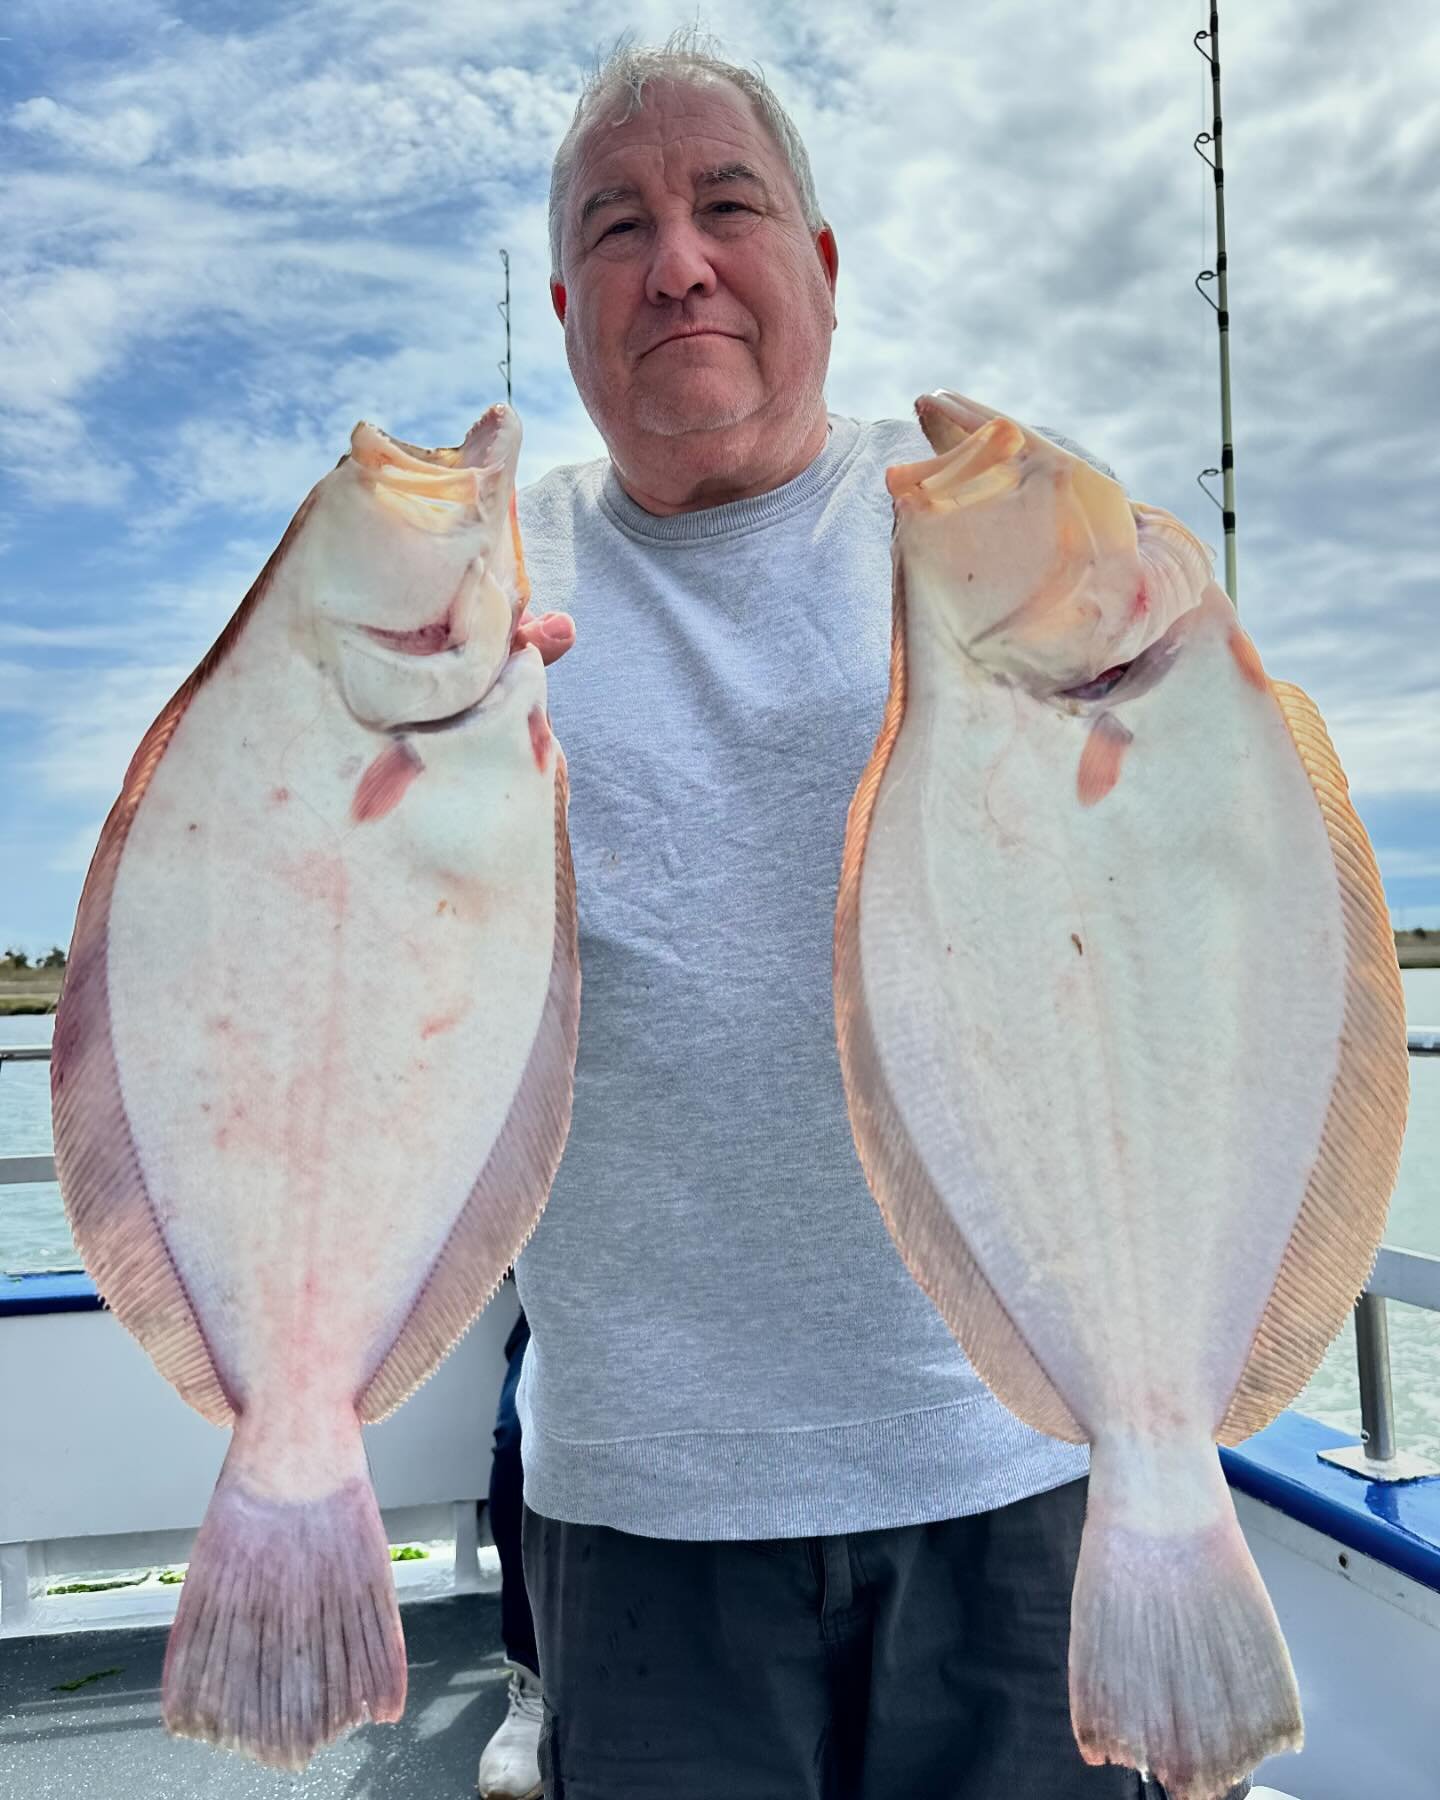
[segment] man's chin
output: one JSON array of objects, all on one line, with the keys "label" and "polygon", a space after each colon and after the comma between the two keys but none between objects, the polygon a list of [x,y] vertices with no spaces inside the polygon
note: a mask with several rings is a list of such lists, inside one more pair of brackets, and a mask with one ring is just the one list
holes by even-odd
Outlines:
[{"label": "man's chin", "polygon": [[668,439],[703,439],[732,431],[753,419],[761,404],[757,397],[724,390],[709,393],[693,390],[684,394],[653,394],[639,396],[632,416],[636,430]]}]

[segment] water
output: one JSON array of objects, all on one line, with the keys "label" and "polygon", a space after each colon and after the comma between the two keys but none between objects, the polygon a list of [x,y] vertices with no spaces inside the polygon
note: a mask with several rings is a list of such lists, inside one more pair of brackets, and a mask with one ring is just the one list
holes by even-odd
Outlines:
[{"label": "water", "polygon": [[[1410,1063],[1412,1088],[1408,1130],[1386,1236],[1387,1243],[1440,1256],[1440,1058],[1414,1058]],[[1397,1437],[1402,1446],[1440,1461],[1440,1316],[1393,1303],[1388,1307]],[[80,1268],[55,1185],[0,1186],[0,1267],[7,1272]],[[51,1149],[48,1064],[41,1062],[0,1067],[0,1155],[48,1154]],[[1353,1327],[1349,1322],[1297,1403],[1300,1410],[1358,1435],[1359,1419]],[[1440,1028],[1440,969],[1403,971],[1410,1026]],[[0,1018],[0,1044],[50,1044],[54,1017]]]},{"label": "water", "polygon": [[[60,1202],[58,1184],[0,1185],[0,1269],[7,1273],[81,1267]],[[0,1065],[0,1156],[49,1155],[52,1150],[48,1061]],[[55,1016],[0,1016],[0,1046],[50,1045]]]},{"label": "water", "polygon": [[[1385,1234],[1387,1244],[1440,1256],[1440,1056],[1410,1060],[1411,1100],[1399,1177]],[[1440,1462],[1440,1315],[1390,1302],[1387,1312],[1398,1445]],[[1296,1403],[1298,1409],[1358,1436],[1360,1421],[1353,1322],[1349,1321]],[[1440,969],[1403,970],[1409,1026],[1440,1029]]]}]

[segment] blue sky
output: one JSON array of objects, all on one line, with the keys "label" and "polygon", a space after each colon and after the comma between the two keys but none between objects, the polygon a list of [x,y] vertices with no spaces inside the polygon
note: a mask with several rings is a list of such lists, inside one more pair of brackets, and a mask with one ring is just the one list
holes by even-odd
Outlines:
[{"label": "blue sky", "polygon": [[[451,444],[501,391],[500,246],[511,253],[516,401],[527,434],[521,480],[601,450],[572,389],[546,292],[547,171],[588,63],[623,30],[659,40],[694,11],[456,0],[184,5],[182,0],[8,0],[0,21],[0,947],[66,943],[89,854],[139,735],[233,610],[311,484],[333,464],[361,416],[413,441]],[[923,390],[943,385],[1077,437],[1118,468],[1135,497],[1170,508],[1217,546],[1220,520],[1194,477],[1219,459],[1214,317],[1191,283],[1213,260],[1212,185],[1191,141],[1209,122],[1208,70],[1190,42],[1208,7],[1020,0],[813,7],[771,2],[701,12],[735,60],[761,62],[804,134],[842,255],[831,408],[862,417],[903,415]],[[1440,520],[1435,401],[1440,385],[1440,19],[1429,0],[1362,8],[1327,0],[1230,1],[1222,24],[1242,615],[1274,676],[1301,682],[1321,704],[1377,850],[1398,922],[1440,924]]]}]

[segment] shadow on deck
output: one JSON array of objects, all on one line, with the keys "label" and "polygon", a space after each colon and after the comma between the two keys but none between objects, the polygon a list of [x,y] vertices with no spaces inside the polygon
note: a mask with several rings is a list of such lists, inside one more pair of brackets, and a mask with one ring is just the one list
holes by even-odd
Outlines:
[{"label": "shadow on deck", "polygon": [[[0,1641],[0,1795],[26,1800],[279,1800],[473,1800],[480,1751],[505,1715],[507,1674],[500,1634],[498,1596],[473,1594],[401,1608],[408,1651],[408,1703],[399,1724],[365,1726],[319,1754],[303,1775],[267,1770],[235,1754],[169,1736],[160,1724],[160,1680],[168,1628],[148,1627]],[[102,1671],[113,1671],[71,1692],[60,1686]]]}]

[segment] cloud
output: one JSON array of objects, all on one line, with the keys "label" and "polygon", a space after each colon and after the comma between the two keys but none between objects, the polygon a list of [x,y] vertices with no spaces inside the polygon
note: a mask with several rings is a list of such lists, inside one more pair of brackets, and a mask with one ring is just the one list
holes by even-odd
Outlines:
[{"label": "cloud", "polygon": [[164,127],[154,114],[137,106],[122,107],[98,121],[41,95],[14,108],[10,120],[20,130],[43,134],[85,159],[108,167],[135,168],[148,161],[161,145]]},{"label": "cloud", "polygon": [[44,709],[35,678],[36,671],[29,665],[0,657],[0,713],[35,715]]},{"label": "cloud", "polygon": [[1419,848],[1391,847],[1376,846],[1376,855],[1387,877],[1406,880],[1423,880],[1440,882],[1440,845]]},{"label": "cloud", "polygon": [[[157,0],[10,0],[11,101],[0,124],[0,466],[11,479],[0,507],[0,652],[29,675],[0,725],[7,762],[19,756],[57,843],[78,842],[114,789],[139,732],[242,595],[309,486],[336,460],[361,416],[420,443],[452,443],[501,390],[500,246],[511,252],[516,400],[526,430],[522,480],[602,450],[575,396],[546,294],[548,166],[593,51],[608,41],[578,2],[366,0],[183,10]],[[1170,508],[1218,547],[1220,524],[1194,475],[1219,461],[1215,318],[1191,283],[1214,260],[1213,185],[1190,140],[1209,120],[1208,72],[1176,18],[1107,0],[1068,10],[1044,0],[975,0],[958,30],[952,6],[739,4],[710,7],[709,20],[737,60],[761,62],[802,129],[842,255],[830,402],[861,417],[894,416],[941,383],[1069,433],[1115,465],[1135,495]],[[1279,0],[1226,20],[1226,138],[1241,613],[1272,674],[1304,684],[1322,706],[1357,793],[1412,809],[1438,791],[1436,596],[1440,280],[1440,18],[1419,0],[1365,13],[1329,0]],[[626,16],[642,39],[666,35],[674,9],[644,0]]]}]

